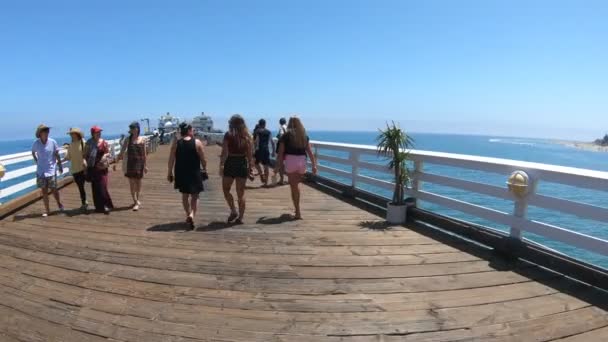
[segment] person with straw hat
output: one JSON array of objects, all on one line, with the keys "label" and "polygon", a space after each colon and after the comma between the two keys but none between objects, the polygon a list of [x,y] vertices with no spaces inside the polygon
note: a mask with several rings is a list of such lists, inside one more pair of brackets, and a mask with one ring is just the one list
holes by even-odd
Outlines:
[{"label": "person with straw hat", "polygon": [[74,180],[79,190],[81,202],[81,211],[87,211],[88,207],[87,197],[85,187],[87,163],[84,157],[85,153],[85,146],[84,133],[78,128],[69,128],[71,129],[66,133],[71,136],[71,143],[68,145],[66,158],[64,159],[71,162],[70,169]]},{"label": "person with straw hat", "polygon": [[41,189],[45,211],[42,216],[47,217],[50,213],[48,194],[52,192],[56,201],[60,211],[63,212],[64,208],[61,202],[59,191],[57,187],[57,171],[63,175],[63,168],[59,150],[59,146],[55,140],[49,138],[50,130],[48,126],[42,124],[37,127],[35,135],[37,139],[32,146],[32,156],[37,165],[36,178],[37,187]]}]

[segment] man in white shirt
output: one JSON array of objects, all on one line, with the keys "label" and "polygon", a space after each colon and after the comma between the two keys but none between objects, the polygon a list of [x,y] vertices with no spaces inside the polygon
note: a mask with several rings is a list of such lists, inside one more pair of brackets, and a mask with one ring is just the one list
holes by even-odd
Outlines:
[{"label": "man in white shirt", "polygon": [[56,141],[49,137],[50,128],[45,125],[39,125],[36,131],[36,140],[32,147],[32,155],[37,167],[36,177],[37,181],[37,186],[41,189],[45,211],[43,217],[48,216],[50,212],[48,194],[52,191],[60,211],[65,210],[61,202],[57,182],[57,171],[63,175],[63,169],[59,152],[59,147]]}]

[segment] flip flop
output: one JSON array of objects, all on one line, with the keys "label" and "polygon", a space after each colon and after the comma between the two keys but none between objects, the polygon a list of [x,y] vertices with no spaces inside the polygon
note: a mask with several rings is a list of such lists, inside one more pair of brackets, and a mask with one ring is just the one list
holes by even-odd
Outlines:
[{"label": "flip flop", "polygon": [[233,221],[238,218],[238,214],[233,212],[229,215],[229,216],[227,220],[228,224],[229,223]]},{"label": "flip flop", "polygon": [[191,216],[188,216],[186,220],[186,222],[189,226],[192,229],[196,228],[195,227],[193,219]]}]

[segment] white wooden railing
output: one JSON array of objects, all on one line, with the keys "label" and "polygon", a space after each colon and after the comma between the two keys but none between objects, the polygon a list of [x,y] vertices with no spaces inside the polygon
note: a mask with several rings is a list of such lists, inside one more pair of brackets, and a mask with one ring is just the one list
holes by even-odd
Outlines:
[{"label": "white wooden railing", "polygon": [[[31,152],[23,152],[9,155],[0,156],[0,162],[4,167],[16,164],[30,162],[27,166],[8,171],[0,180],[0,205],[8,198],[29,189],[33,189],[36,185],[36,179],[35,175],[37,168],[33,160]],[[117,157],[121,150],[119,139],[107,140],[110,147],[110,154],[113,160]],[[147,147],[150,152],[154,152],[159,142],[158,139],[151,136],[146,136]],[[1,186],[11,180],[27,176],[26,180],[7,187]],[[64,177],[69,173],[69,162],[63,162],[64,168],[63,174],[57,176]],[[61,147],[60,154],[63,160],[65,156],[66,150]]]},{"label": "white wooden railing", "polygon": [[[608,240],[580,233],[567,228],[529,219],[527,215],[527,206],[535,206],[605,223],[608,223],[608,209],[593,205],[540,194],[536,192],[537,186],[540,182],[547,182],[563,184],[580,188],[608,191],[608,172],[504,159],[417,150],[410,150],[410,157],[414,164],[411,187],[406,190],[408,196],[461,212],[496,223],[509,226],[511,238],[521,239],[523,231],[532,233],[590,251],[608,256]],[[319,162],[318,171],[349,179],[351,188],[361,190],[361,183],[390,191],[394,190],[394,183],[360,174],[361,169],[390,174],[390,170],[384,165],[363,161],[360,156],[367,155],[377,156],[376,146],[347,144],[313,141],[314,150]],[[513,212],[504,212],[424,190],[424,183],[446,186],[513,202]],[[504,186],[491,185],[430,172],[424,167],[428,164],[441,165],[494,173],[506,175]],[[514,171],[524,171],[529,177],[528,193],[520,197],[509,191],[506,184],[507,177]],[[325,162],[335,163],[351,167],[350,172],[324,165]],[[341,155],[348,154],[347,158],[330,155],[332,151],[339,151]]]}]

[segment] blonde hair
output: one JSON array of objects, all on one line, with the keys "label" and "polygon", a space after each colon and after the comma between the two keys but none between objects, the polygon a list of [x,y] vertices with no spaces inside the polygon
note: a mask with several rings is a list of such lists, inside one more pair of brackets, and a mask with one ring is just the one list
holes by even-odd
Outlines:
[{"label": "blonde hair", "polygon": [[287,130],[288,134],[290,134],[290,143],[293,147],[298,148],[304,148],[307,146],[308,142],[306,131],[300,119],[296,116],[292,116],[289,120]]}]

